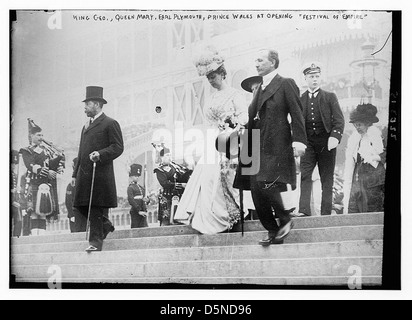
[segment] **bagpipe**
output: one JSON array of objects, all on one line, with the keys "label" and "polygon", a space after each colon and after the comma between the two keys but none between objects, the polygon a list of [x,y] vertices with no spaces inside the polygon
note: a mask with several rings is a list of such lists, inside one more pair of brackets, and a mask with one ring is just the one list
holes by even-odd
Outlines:
[{"label": "bagpipe", "polygon": [[[60,168],[65,168],[65,157],[64,150],[51,142],[43,138],[42,139],[41,146],[45,151],[48,156],[49,160],[47,165],[49,170],[57,171]],[[28,118],[28,124],[29,142],[31,145],[31,135],[30,135],[34,127],[35,128],[40,128],[32,119]]]},{"label": "bagpipe", "polygon": [[[174,215],[176,211],[184,191],[186,183],[188,182],[193,171],[184,166],[173,161],[169,161],[169,166],[174,168],[175,172],[173,176],[173,186],[166,188],[160,188],[158,196],[158,219],[161,225],[167,225],[174,224]],[[151,144],[156,150],[159,154],[159,147],[164,148],[164,145],[157,145],[153,143]]]},{"label": "bagpipe", "polygon": [[[44,217],[49,217],[58,211],[57,187],[55,181],[50,181],[49,172],[53,171],[57,173],[62,173],[65,166],[65,157],[64,150],[58,147],[51,142],[43,138],[40,145],[47,157],[42,165],[41,171],[37,173],[28,171],[26,177],[25,195],[28,205],[28,212],[33,212]],[[38,185],[37,189],[32,185],[31,180],[37,175],[43,178],[48,178],[49,182],[43,182]],[[28,118],[28,124],[29,142],[32,143],[31,138],[31,134],[35,128],[41,129],[36,125],[32,119]]]}]

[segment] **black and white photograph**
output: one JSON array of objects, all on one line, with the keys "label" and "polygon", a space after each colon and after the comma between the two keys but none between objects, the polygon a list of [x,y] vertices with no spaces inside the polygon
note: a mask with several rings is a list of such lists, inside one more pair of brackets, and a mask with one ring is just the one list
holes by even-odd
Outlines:
[{"label": "black and white photograph", "polygon": [[9,289],[148,289],[321,290],[358,291],[401,290],[401,221],[400,203],[401,31],[402,11],[395,10],[257,9],[251,4],[250,9],[85,9],[9,9],[10,64],[9,173]]}]

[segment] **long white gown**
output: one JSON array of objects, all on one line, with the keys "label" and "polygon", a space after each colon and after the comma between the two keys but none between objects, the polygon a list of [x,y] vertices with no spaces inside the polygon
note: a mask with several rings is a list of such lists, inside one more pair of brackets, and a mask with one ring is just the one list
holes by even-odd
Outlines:
[{"label": "long white gown", "polygon": [[[235,176],[236,168],[235,164],[227,159],[224,154],[216,151],[216,155],[218,160],[213,163],[206,163],[205,156],[200,159],[193,172],[185,189],[174,218],[176,221],[187,224],[191,223],[193,228],[204,234],[214,234],[231,229],[240,219],[239,190],[232,187]],[[210,125],[215,131],[214,139],[221,129],[221,125],[226,118],[229,117],[242,124],[246,123],[248,118],[245,100],[240,91],[228,87],[220,91],[217,91],[212,95],[210,105],[205,112],[205,117],[208,121]],[[244,191],[244,211],[246,215],[249,209],[254,209],[252,198],[249,191]],[[208,142],[214,144],[214,140]]]}]

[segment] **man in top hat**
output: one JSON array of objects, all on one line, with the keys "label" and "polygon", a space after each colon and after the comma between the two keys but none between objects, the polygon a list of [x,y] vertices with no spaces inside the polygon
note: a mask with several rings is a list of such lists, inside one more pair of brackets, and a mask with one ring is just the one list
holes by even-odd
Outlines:
[{"label": "man in top hat", "polygon": [[308,90],[302,94],[301,100],[306,127],[306,132],[308,139],[306,154],[302,157],[300,166],[301,172],[301,191],[298,216],[311,216],[312,174],[316,165],[318,165],[322,188],[321,215],[330,215],[332,210],[333,185],[336,156],[336,149],[342,137],[344,128],[344,117],[337,98],[336,94],[322,90],[320,87],[321,79],[321,69],[318,63],[310,63],[303,71],[304,76],[308,86]]},{"label": "man in top hat", "polygon": [[[103,88],[92,86],[86,88],[86,95],[84,111],[90,119],[82,129],[77,163],[74,169],[72,177],[72,184],[76,187],[73,206],[77,208],[87,218],[90,198],[92,199],[89,219],[90,221],[90,228],[89,247],[85,250],[88,252],[97,251],[101,251],[103,247],[103,241],[108,234],[115,229],[108,218],[108,210],[113,207],[117,207],[117,197],[113,161],[122,154],[124,150],[122,132],[119,123],[115,120],[105,115],[102,109],[107,102],[103,97]],[[96,163],[93,190],[93,195],[91,191],[93,173],[93,163]]]},{"label": "man in top hat", "polygon": [[147,210],[146,206],[149,201],[145,196],[145,188],[139,184],[139,180],[142,173],[142,165],[138,164],[132,164],[129,171],[130,182],[129,186],[127,190],[128,200],[131,207],[130,213],[131,217],[131,228],[139,228],[148,227],[147,218]]},{"label": "man in top hat", "polygon": [[29,121],[30,130],[29,139],[31,144],[29,147],[20,149],[24,163],[27,169],[25,191],[26,201],[26,212],[30,217],[31,235],[39,235],[44,233],[46,229],[46,220],[57,219],[59,213],[59,209],[57,191],[57,174],[61,173],[63,169],[63,165],[60,161],[56,168],[51,168],[52,155],[46,149],[43,145],[43,133],[40,127]]}]

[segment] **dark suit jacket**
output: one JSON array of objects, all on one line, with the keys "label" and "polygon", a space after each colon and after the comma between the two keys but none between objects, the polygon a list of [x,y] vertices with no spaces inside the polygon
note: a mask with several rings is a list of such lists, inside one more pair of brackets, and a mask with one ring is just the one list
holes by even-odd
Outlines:
[{"label": "dark suit jacket", "polygon": [[113,165],[113,160],[120,156],[124,150],[121,128],[117,121],[107,116],[103,112],[87,129],[83,127],[81,135],[78,157],[78,161],[73,173],[73,177],[76,177],[76,189],[74,202],[73,206],[77,207],[82,206],[88,206],[91,188],[93,164],[88,155],[94,151],[98,151],[100,155],[100,161],[97,162],[96,167],[95,177],[92,201],[92,206],[107,207],[117,207],[117,197],[115,179]]},{"label": "dark suit jacket", "polygon": [[[283,78],[278,74],[264,90],[261,89],[261,85],[256,89],[254,97],[249,108],[249,120],[248,124],[249,138],[251,142],[251,129],[256,129],[256,122],[254,119],[258,113],[260,118],[259,124],[260,130],[260,169],[256,176],[256,181],[275,181],[296,186],[296,170],[292,142],[296,142],[307,143],[304,122],[299,94],[299,90],[293,79]],[[234,187],[247,190],[250,186],[247,177],[241,176],[238,170],[234,185]],[[288,114],[291,118],[291,124],[288,120]],[[252,144],[257,142],[252,141]]]},{"label": "dark suit jacket", "polygon": [[[320,89],[318,94],[320,109],[321,116],[326,132],[330,134],[330,137],[335,137],[340,142],[343,134],[345,122],[343,114],[338,101],[337,97],[335,93],[325,91]],[[308,90],[302,94],[301,99],[303,110],[303,114],[305,120],[308,112],[308,101],[309,97]]]}]

